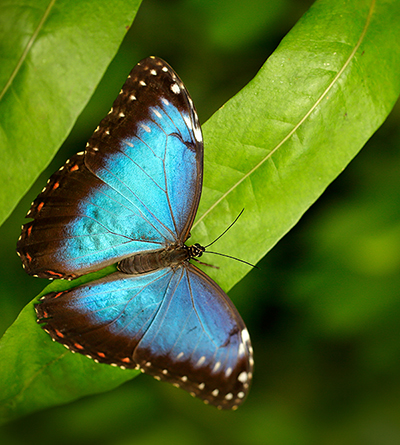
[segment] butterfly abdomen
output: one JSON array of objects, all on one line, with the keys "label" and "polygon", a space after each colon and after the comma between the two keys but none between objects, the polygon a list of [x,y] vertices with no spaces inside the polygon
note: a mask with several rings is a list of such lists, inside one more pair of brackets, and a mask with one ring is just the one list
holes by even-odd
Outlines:
[{"label": "butterfly abdomen", "polygon": [[118,265],[118,269],[122,272],[131,275],[143,274],[158,270],[163,268],[181,264],[182,263],[190,258],[189,249],[184,245],[179,246],[172,246],[167,249],[161,249],[156,251],[140,253],[134,255],[119,262]]}]

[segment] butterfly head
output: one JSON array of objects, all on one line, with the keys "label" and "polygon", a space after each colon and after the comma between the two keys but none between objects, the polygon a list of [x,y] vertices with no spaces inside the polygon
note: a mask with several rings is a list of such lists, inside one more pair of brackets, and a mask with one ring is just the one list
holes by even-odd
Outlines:
[{"label": "butterfly head", "polygon": [[190,259],[195,258],[200,258],[203,254],[205,251],[205,247],[202,246],[198,243],[196,243],[191,246],[188,247],[189,255],[189,257]]}]

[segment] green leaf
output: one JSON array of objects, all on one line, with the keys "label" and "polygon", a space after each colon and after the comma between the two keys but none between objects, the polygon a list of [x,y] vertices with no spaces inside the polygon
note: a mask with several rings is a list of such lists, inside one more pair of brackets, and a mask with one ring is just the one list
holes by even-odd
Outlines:
[{"label": "green leaf", "polygon": [[[252,262],[258,261],[299,219],[330,183],[346,166],[388,115],[400,92],[400,44],[398,39],[400,23],[400,1],[368,0],[323,0],[316,3],[287,36],[252,81],[209,120],[204,127],[205,145],[205,173],[203,194],[191,241],[210,242],[230,224],[244,206],[245,212],[236,225],[223,237],[223,251]],[[96,366],[84,357],[67,353],[58,343],[51,347],[50,340],[36,325],[31,304],[25,308],[17,322],[10,328],[0,344],[0,381],[7,386],[0,391],[3,403],[3,418],[10,418],[53,404],[57,404],[107,388],[111,389],[132,375],[106,366]],[[220,270],[206,269],[226,291],[230,288],[249,270],[246,265],[223,258],[209,256],[211,262],[220,266]],[[68,395],[61,389],[68,375]],[[115,378],[107,386],[107,379],[111,374]],[[212,249],[221,252],[217,243]],[[96,368],[96,379],[91,373]],[[62,284],[53,283],[54,289]]]},{"label": "green leaf", "polygon": [[[253,80],[240,92],[220,109],[203,127],[205,143],[205,166],[203,194],[193,232],[194,241],[206,244],[218,236],[224,226],[228,226],[244,207],[246,211],[237,223],[213,249],[256,263],[288,232],[359,151],[389,114],[400,93],[400,2],[396,0],[389,1],[361,0],[324,0],[316,2],[284,39]],[[248,267],[228,259],[213,257],[213,264],[220,266],[219,270],[207,269],[207,273],[228,291],[249,271]]]},{"label": "green leaf", "polygon": [[77,2],[65,0],[29,0],[22,4],[16,1],[2,2],[0,6],[0,52],[2,61],[0,67],[0,224],[7,218],[18,202],[48,164],[67,136],[78,116],[86,104],[115,54],[140,5],[140,0],[84,0]]}]

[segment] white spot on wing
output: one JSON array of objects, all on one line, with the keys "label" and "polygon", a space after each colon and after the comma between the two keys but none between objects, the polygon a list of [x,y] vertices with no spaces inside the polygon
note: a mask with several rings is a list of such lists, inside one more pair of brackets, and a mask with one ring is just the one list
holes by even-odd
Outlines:
[{"label": "white spot on wing", "polygon": [[249,334],[247,329],[243,329],[241,333],[242,339],[242,340],[244,343],[248,343],[250,339]]},{"label": "white spot on wing", "polygon": [[200,127],[196,125],[193,129],[194,135],[195,137],[197,142],[202,142],[203,138],[202,137],[202,133]]},{"label": "white spot on wing", "polygon": [[157,75],[157,74],[156,70],[152,69],[151,71],[150,69],[150,73],[155,76]]},{"label": "white spot on wing", "polygon": [[171,88],[171,90],[174,94],[178,94],[182,91],[181,90],[177,83],[173,83],[175,84],[172,84],[170,88]]},{"label": "white spot on wing", "polygon": [[206,358],[205,356],[201,356],[197,363],[196,362],[196,366],[200,366],[205,362]]},{"label": "white spot on wing", "polygon": [[141,127],[148,133],[152,132],[151,131],[151,129],[147,126],[144,124],[140,124]]},{"label": "white spot on wing", "polygon": [[162,118],[162,116],[159,112],[159,111],[153,108],[151,108],[153,112],[158,118]]},{"label": "white spot on wing", "polygon": [[244,371],[239,374],[238,379],[240,382],[245,383],[248,379],[248,374]]},{"label": "white spot on wing", "polygon": [[216,372],[220,367],[221,366],[221,362],[219,360],[215,365],[212,372]]},{"label": "white spot on wing", "polygon": [[189,129],[193,129],[192,121],[191,121],[190,117],[185,114],[182,116],[184,120],[186,125]]}]

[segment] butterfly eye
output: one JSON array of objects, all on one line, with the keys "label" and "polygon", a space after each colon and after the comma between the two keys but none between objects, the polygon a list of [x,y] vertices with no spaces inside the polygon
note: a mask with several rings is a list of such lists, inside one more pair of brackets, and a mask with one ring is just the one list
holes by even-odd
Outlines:
[{"label": "butterfly eye", "polygon": [[204,252],[205,252],[205,248],[198,243],[193,244],[195,245],[190,246],[190,257],[193,258],[197,258],[201,257]]}]

